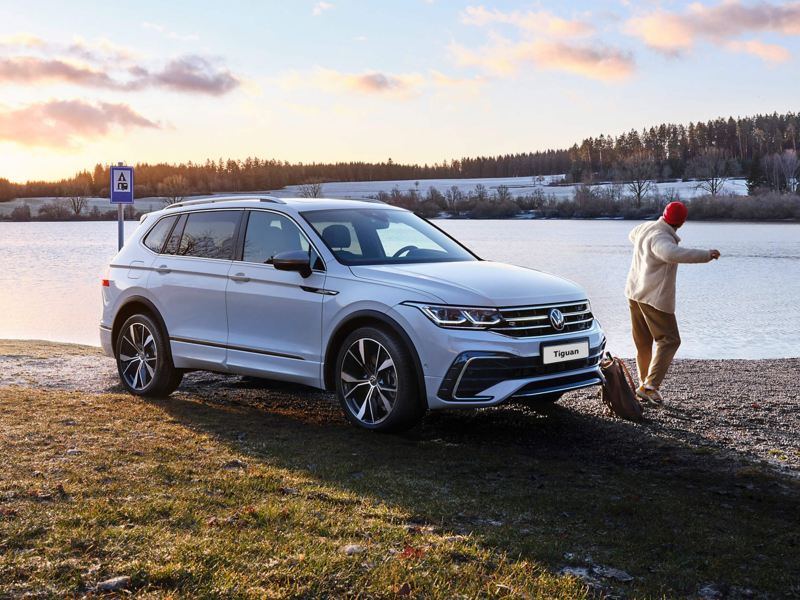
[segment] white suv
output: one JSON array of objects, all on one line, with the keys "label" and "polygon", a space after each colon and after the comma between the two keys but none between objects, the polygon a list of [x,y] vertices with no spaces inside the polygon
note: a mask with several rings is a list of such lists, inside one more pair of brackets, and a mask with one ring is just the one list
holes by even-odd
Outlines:
[{"label": "white suv", "polygon": [[572,282],[534,270],[482,260],[437,227],[407,211],[379,203],[323,199],[215,198],[180,203],[144,216],[137,231],[113,260],[102,286],[104,309],[99,333],[105,353],[116,358],[122,385],[133,394],[148,396],[168,395],[179,385],[184,371],[206,370],[290,381],[336,392],[347,419],[363,428],[396,431],[414,425],[428,409],[489,407],[511,399],[529,402],[556,401],[564,392],[601,383],[599,363],[606,341],[583,290]]}]

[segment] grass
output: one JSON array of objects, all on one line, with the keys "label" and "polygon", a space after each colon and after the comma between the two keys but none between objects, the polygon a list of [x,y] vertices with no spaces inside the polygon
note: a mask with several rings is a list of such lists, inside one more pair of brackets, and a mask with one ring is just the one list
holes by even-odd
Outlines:
[{"label": "grass", "polygon": [[348,427],[323,397],[316,405],[290,397],[257,407],[225,401],[226,390],[146,402],[124,395],[97,395],[0,388],[0,598],[82,596],[98,582],[120,574],[132,577],[128,592],[144,597],[365,597],[471,598],[480,597],[581,598],[594,594],[577,578],[557,576],[561,566],[594,563],[623,569],[635,578],[630,584],[600,578],[604,591],[639,598],[682,597],[712,581],[724,592],[749,589],[775,598],[800,594],[799,499],[797,483],[751,466],[742,469],[641,434],[640,444],[659,447],[664,461],[641,465],[589,441],[598,431],[565,434],[565,408],[545,417],[516,408],[431,417],[423,429],[405,436],[374,435]]}]

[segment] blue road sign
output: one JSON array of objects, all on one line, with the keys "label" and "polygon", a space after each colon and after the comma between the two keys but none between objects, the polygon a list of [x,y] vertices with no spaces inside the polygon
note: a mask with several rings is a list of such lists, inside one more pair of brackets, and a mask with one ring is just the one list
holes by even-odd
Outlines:
[{"label": "blue road sign", "polygon": [[134,190],[133,167],[121,166],[117,166],[110,169],[110,200],[112,204],[134,204]]}]

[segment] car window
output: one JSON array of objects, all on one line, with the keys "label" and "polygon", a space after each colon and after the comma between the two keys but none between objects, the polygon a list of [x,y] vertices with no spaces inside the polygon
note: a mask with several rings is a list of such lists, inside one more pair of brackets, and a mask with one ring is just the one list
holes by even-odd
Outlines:
[{"label": "car window", "polygon": [[311,252],[311,259],[312,269],[323,269],[321,260],[297,225],[289,218],[279,214],[263,211],[251,211],[249,217],[245,235],[242,259],[247,262],[271,264],[274,256],[283,252],[296,251]]},{"label": "car window", "polygon": [[187,214],[182,214],[179,218],[177,223],[173,229],[167,242],[163,250],[163,254],[176,254],[179,247],[182,234],[186,222]]},{"label": "car window", "polygon": [[157,253],[161,253],[165,241],[178,217],[176,215],[160,219],[144,238],[143,243],[151,250]]},{"label": "car window", "polygon": [[176,255],[220,259],[232,259],[234,236],[240,216],[240,211],[208,211],[189,214],[181,237],[179,246]]},{"label": "car window", "polygon": [[338,260],[346,265],[371,264],[388,264],[463,261],[478,260],[476,256],[430,223],[408,211],[371,208],[319,210],[303,212],[303,216],[311,225]]},{"label": "car window", "polygon": [[[312,226],[321,236],[325,231],[328,238],[325,242],[338,253],[343,253],[357,257],[363,257],[363,252],[359,240],[352,222],[345,219],[339,220],[333,218],[325,220],[316,220],[312,222]],[[335,240],[337,231],[344,239],[340,240]],[[343,230],[347,230],[346,236]]]},{"label": "car window", "polygon": [[387,228],[375,230],[378,236],[386,256],[393,256],[404,248],[411,246],[421,250],[430,250],[438,252],[446,252],[442,246],[407,224],[398,222],[390,222]]}]

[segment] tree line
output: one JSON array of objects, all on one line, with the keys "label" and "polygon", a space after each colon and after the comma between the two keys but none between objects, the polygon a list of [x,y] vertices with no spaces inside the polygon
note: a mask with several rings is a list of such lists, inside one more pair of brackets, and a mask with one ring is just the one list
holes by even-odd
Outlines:
[{"label": "tree line", "polygon": [[[725,177],[737,174],[747,175],[754,187],[795,192],[797,177],[788,174],[792,156],[796,156],[800,132],[800,115],[790,113],[722,118],[687,125],[666,123],[639,131],[633,130],[617,136],[605,135],[587,138],[569,148],[493,156],[468,157],[431,164],[400,164],[389,160],[382,162],[291,163],[284,161],[249,157],[244,160],[207,160],[203,163],[158,164],[136,163],[136,197],[156,196],[175,197],[224,191],[263,191],[280,189],[285,186],[330,181],[370,181],[407,179],[504,177],[566,174],[566,183],[589,183],[606,180],[647,181],[698,176],[698,168],[708,170],[708,161],[717,163]],[[0,178],[0,202],[16,197],[69,196],[108,196],[109,165],[97,164],[92,171],[82,171],[71,178],[53,182],[39,181],[16,183]]]}]

